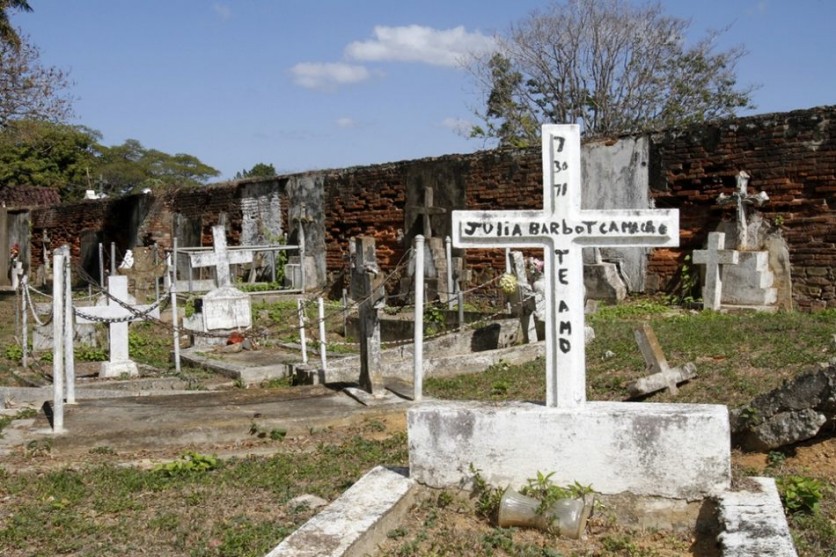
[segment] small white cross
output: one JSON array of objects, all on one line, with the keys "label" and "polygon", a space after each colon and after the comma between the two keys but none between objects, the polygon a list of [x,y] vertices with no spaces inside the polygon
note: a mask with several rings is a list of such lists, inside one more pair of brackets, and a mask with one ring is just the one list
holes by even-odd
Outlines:
[{"label": "small white cross", "polygon": [[703,250],[694,250],[693,255],[693,263],[699,265],[706,265],[705,285],[702,292],[704,309],[719,310],[721,305],[722,285],[720,270],[720,265],[732,265],[738,263],[738,251],[723,249],[726,234],[719,232],[712,232],[708,234],[707,249]]},{"label": "small white cross", "polygon": [[677,210],[581,210],[581,191],[580,133],[578,125],[544,125],[542,138],[543,190],[544,210],[496,211],[454,211],[452,215],[453,242],[456,247],[544,248],[544,277],[546,281],[546,402],[547,406],[572,407],[583,404],[586,400],[582,247],[677,246],[679,239],[679,216]]}]

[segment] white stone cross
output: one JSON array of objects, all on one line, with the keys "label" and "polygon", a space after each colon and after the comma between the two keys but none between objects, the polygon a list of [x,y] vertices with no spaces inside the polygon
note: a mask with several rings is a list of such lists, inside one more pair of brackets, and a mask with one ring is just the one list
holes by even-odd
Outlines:
[{"label": "white stone cross", "polygon": [[[109,299],[107,305],[79,308],[74,309],[78,323],[108,323],[110,352],[109,361],[103,362],[100,373],[100,377],[118,377],[124,374],[132,376],[138,375],[137,365],[129,359],[128,322],[143,319],[137,313],[143,314],[152,307],[148,305],[134,306],[128,294],[128,277],[119,275],[111,275],[109,279],[108,288]],[[155,307],[146,314],[154,318],[159,318],[159,308]],[[131,305],[132,311],[121,304]]]},{"label": "white stone cross", "polygon": [[579,406],[586,401],[584,325],[583,247],[677,246],[679,239],[679,216],[677,210],[581,210],[581,193],[580,132],[577,125],[543,125],[542,153],[544,210],[494,211],[453,211],[453,244],[460,247],[544,248],[544,277],[546,281],[546,405],[567,408]]},{"label": "white stone cross", "polygon": [[194,267],[215,267],[216,271],[217,286],[220,288],[228,286],[231,286],[230,271],[230,265],[234,264],[249,263],[253,262],[253,252],[250,250],[244,250],[228,251],[225,236],[225,230],[223,225],[216,225],[212,227],[213,237],[213,252],[209,253],[190,253],[191,265]]},{"label": "white stone cross", "polygon": [[730,196],[721,193],[717,199],[718,204],[723,205],[734,203],[736,204],[736,214],[737,218],[736,227],[737,240],[736,245],[737,249],[744,250],[749,249],[749,245],[747,227],[747,205],[755,205],[759,207],[769,200],[767,193],[762,191],[755,195],[748,194],[748,183],[750,175],[744,171],[740,171],[736,178],[737,191]]},{"label": "white stone cross", "polygon": [[699,265],[706,265],[705,283],[702,291],[703,303],[703,308],[715,310],[721,309],[722,281],[720,271],[720,266],[738,264],[739,251],[723,249],[725,238],[725,234],[721,232],[709,232],[706,250],[693,250],[693,263]]}]

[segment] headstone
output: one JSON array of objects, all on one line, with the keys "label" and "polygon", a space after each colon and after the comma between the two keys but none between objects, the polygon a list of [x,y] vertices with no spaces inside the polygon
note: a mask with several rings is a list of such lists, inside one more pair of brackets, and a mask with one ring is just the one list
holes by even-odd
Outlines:
[{"label": "headstone", "polygon": [[250,250],[243,250],[229,251],[226,243],[225,230],[223,225],[216,225],[212,227],[213,237],[213,252],[204,253],[190,253],[192,267],[215,267],[215,271],[217,286],[220,288],[231,286],[232,282],[230,276],[230,265],[236,264],[249,263],[253,262],[253,252]]},{"label": "headstone", "polygon": [[728,411],[724,405],[711,405],[585,401],[585,370],[583,293],[581,248],[599,245],[675,246],[678,242],[678,212],[669,210],[582,210],[580,206],[579,126],[543,126],[544,209],[537,211],[462,211],[453,213],[453,242],[460,247],[543,248],[545,252],[547,384],[546,406],[524,402],[425,401],[407,409],[410,477],[427,487],[460,487],[475,478],[467,471],[477,467],[482,478],[492,485],[522,485],[539,472],[552,474],[553,482],[591,484],[597,493],[660,497],[695,501],[717,495],[731,486],[731,464]]},{"label": "headstone", "polygon": [[107,305],[79,308],[74,308],[74,312],[79,323],[107,323],[109,327],[110,356],[108,361],[101,364],[100,377],[119,377],[123,375],[136,376],[138,372],[137,366],[129,357],[128,328],[130,322],[150,317],[159,318],[159,308],[146,305],[133,306],[133,301],[128,294],[128,281],[127,277],[117,275],[109,276],[109,284]]},{"label": "headstone", "polygon": [[748,183],[750,175],[742,170],[737,176],[736,180],[737,186],[737,191],[730,196],[721,193],[716,202],[721,205],[734,203],[736,206],[736,226],[737,238],[736,249],[741,250],[756,248],[750,240],[749,237],[747,221],[747,207],[754,205],[759,207],[769,199],[768,195],[763,191],[751,196],[748,192]]},{"label": "headstone", "polygon": [[690,362],[681,367],[670,368],[655,333],[649,324],[645,323],[634,332],[637,343],[643,356],[650,375],[631,383],[627,388],[631,396],[642,396],[666,388],[674,395],[678,393],[678,384],[692,379],[696,376],[696,366]]},{"label": "headstone", "polygon": [[678,210],[582,210],[581,205],[580,131],[577,125],[560,126],[546,125],[543,138],[544,178],[543,182],[544,210],[500,211],[453,211],[453,242],[456,247],[515,248],[543,247],[544,251],[544,269],[546,305],[546,402],[547,406],[570,407],[582,405],[586,401],[584,333],[583,247],[634,246],[678,246]]},{"label": "headstone", "polygon": [[227,250],[224,225],[215,225],[213,229],[213,253],[191,253],[192,267],[215,267],[218,287],[202,297],[202,310],[190,318],[184,320],[184,327],[190,330],[207,333],[217,333],[217,336],[198,336],[195,344],[210,344],[223,342],[223,332],[246,329],[252,326],[252,317],[249,296],[231,285],[230,265],[252,262],[253,258],[252,250]]},{"label": "headstone", "polygon": [[736,265],[739,260],[739,252],[735,250],[729,250],[723,249],[726,234],[719,232],[710,232],[708,238],[706,250],[694,250],[693,255],[693,264],[706,265],[705,280],[702,295],[704,309],[719,310],[721,305],[722,289],[722,279],[720,266],[725,265]]},{"label": "headstone", "polygon": [[351,281],[351,297],[359,302],[359,321],[361,366],[359,382],[361,388],[376,397],[382,397],[385,391],[382,372],[380,340],[380,328],[379,311],[385,303],[385,291],[382,284],[383,276],[377,264],[374,237],[358,237],[354,241]]},{"label": "headstone", "polygon": [[412,207],[414,211],[422,216],[423,227],[422,230],[426,240],[432,237],[431,220],[431,216],[436,215],[444,214],[447,212],[445,208],[434,206],[434,192],[432,187],[424,187],[424,201],[423,205]]},{"label": "headstone", "polygon": [[[424,187],[424,193],[423,204],[409,207],[416,213],[422,216],[422,233],[425,238],[424,247],[424,261],[425,289],[428,299],[439,298],[441,302],[448,302],[453,292],[453,285],[447,284],[447,261],[443,238],[433,236],[432,227],[432,216],[447,214],[446,208],[434,206],[434,191],[432,187]],[[410,274],[415,270],[410,268]]]}]

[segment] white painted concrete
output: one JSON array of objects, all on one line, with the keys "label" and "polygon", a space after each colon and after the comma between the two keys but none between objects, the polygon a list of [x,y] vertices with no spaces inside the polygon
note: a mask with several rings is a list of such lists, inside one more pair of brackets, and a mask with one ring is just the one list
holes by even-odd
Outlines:
[{"label": "white painted concrete", "polygon": [[492,485],[520,487],[539,472],[554,473],[553,480],[559,484],[578,482],[591,485],[596,492],[607,494],[629,493],[694,500],[723,493],[730,485],[730,454],[728,413],[726,406],[712,405],[593,402],[572,409],[552,408],[524,402],[513,403],[451,402],[425,402],[410,409],[407,413],[411,478],[432,487],[459,486],[471,478],[470,464],[480,469],[483,477]]},{"label": "white painted concrete", "polygon": [[403,474],[378,466],[369,472],[331,504],[288,537],[265,557],[360,557],[374,554],[377,546],[384,539],[387,532],[401,523],[406,510],[412,502],[411,496],[415,483]]},{"label": "white painted concrete", "polygon": [[723,557],[793,557],[797,555],[792,539],[774,479],[770,478],[749,478],[757,484],[758,490],[724,493],[719,500],[719,518],[724,531],[718,537],[722,550]]},{"label": "white painted concrete", "polygon": [[452,212],[453,244],[457,247],[511,248],[541,247],[544,251],[544,266],[546,313],[546,404],[551,407],[578,407],[586,401],[584,333],[584,297],[582,247],[637,246],[656,247],[677,246],[679,242],[679,219],[677,210],[626,209],[618,210],[581,210],[581,167],[580,130],[578,125],[545,125],[542,132],[543,210],[495,211],[456,211]]}]

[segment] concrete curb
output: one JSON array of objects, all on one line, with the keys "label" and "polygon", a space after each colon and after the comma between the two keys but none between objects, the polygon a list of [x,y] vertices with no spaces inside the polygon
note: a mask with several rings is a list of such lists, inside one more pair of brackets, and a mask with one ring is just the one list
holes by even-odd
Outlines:
[{"label": "concrete curb", "polygon": [[727,492],[719,498],[719,520],[724,530],[718,537],[723,557],[796,557],[797,555],[774,479],[770,478],[757,477],[751,478],[760,489],[756,491]]},{"label": "concrete curb", "polygon": [[377,547],[385,538],[387,532],[402,522],[406,512],[413,503],[416,485],[406,474],[406,470],[392,470],[379,466],[371,470],[343,494],[278,545],[265,557],[360,557],[375,553]]}]

